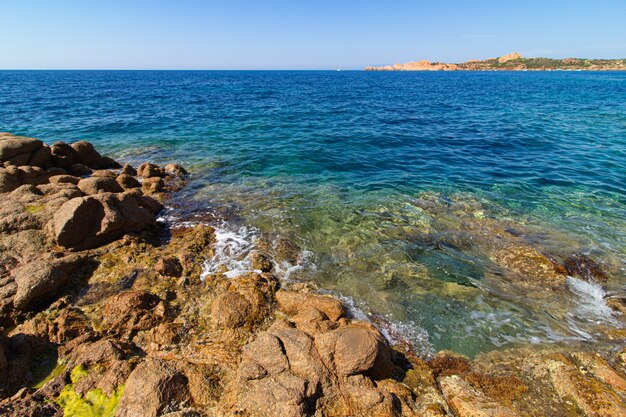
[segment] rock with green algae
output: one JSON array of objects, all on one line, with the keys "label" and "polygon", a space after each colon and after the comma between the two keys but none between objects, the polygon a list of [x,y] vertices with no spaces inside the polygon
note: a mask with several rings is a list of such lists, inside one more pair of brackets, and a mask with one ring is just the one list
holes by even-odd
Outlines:
[{"label": "rock with green algae", "polygon": [[71,384],[66,385],[55,400],[62,410],[64,417],[114,417],[116,412],[117,407],[124,390],[123,386],[117,387],[111,395],[107,395],[99,389],[89,391],[83,395],[78,394],[74,388],[79,381],[89,375],[88,369],[83,366],[76,366],[70,373]]}]

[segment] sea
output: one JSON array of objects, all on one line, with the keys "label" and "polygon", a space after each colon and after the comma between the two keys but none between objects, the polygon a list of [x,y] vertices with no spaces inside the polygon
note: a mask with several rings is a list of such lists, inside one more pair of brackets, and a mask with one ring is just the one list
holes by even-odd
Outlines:
[{"label": "sea", "polygon": [[[623,328],[625,320],[608,306],[610,300],[626,296],[626,72],[418,72],[308,71],[0,71],[0,131],[39,138],[47,142],[89,140],[102,152],[124,162],[182,163],[191,173],[187,187],[173,197],[159,219],[169,227],[206,222],[216,228],[216,254],[204,265],[204,280],[225,267],[229,277],[251,269],[248,253],[261,248],[274,256],[275,271],[286,286],[307,285],[345,300],[353,316],[373,321],[394,341],[408,341],[424,356],[444,348],[471,356],[482,352],[528,344],[581,342],[606,343],[612,330]],[[544,266],[567,269],[567,278],[557,283],[544,278]],[[296,256],[278,256],[285,244],[296,252]]]}]

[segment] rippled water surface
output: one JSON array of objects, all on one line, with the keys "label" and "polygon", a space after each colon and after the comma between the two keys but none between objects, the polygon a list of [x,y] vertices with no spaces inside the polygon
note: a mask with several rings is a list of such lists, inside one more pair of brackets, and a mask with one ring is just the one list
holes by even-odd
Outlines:
[{"label": "rippled water surface", "polygon": [[[607,298],[624,295],[626,246],[626,74],[581,72],[520,73],[213,72],[27,72],[0,71],[0,131],[37,137],[47,141],[89,139],[106,152],[125,160],[178,161],[193,169],[193,181],[178,199],[192,214],[214,213],[224,248],[209,270],[221,262],[233,269],[261,237],[272,242],[284,238],[299,245],[299,258],[276,266],[286,280],[311,280],[325,290],[340,294],[371,317],[383,317],[391,323],[391,331],[411,338],[424,351],[447,348],[468,354],[528,342],[601,339],[606,332],[598,329],[621,327],[622,320],[604,304]],[[527,260],[530,249],[560,264],[582,255],[602,266],[606,283],[570,276],[560,289],[548,289],[532,272],[516,270],[502,259],[512,253]]]}]

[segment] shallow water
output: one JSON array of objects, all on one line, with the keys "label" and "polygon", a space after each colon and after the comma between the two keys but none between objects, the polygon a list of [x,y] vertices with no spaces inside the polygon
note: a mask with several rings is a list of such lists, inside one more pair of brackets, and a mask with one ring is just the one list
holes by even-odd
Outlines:
[{"label": "shallow water", "polygon": [[[387,318],[395,330],[411,338],[422,351],[447,348],[468,354],[528,342],[601,339],[597,326],[620,327],[620,319],[606,307],[604,296],[626,293],[626,74],[581,72],[501,73],[238,72],[136,71],[122,72],[0,71],[0,130],[42,138],[48,141],[87,139],[114,156],[127,160],[178,161],[193,169],[193,182],[180,196],[180,208],[167,216],[210,218],[219,228],[223,245],[206,272],[213,272],[222,264],[234,271],[250,268],[244,255],[257,244],[257,238],[286,238],[298,244],[303,254],[299,260],[276,265],[285,279],[314,281],[323,289],[342,295],[364,313]],[[600,263],[608,278],[603,287],[570,278],[564,291],[555,294],[518,287],[495,260],[499,250],[508,245],[529,246],[559,262],[580,253]]]}]

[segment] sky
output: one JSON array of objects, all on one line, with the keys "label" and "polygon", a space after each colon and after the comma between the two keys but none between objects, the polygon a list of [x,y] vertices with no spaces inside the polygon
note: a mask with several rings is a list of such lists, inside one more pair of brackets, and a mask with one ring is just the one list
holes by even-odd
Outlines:
[{"label": "sky", "polygon": [[422,59],[450,62],[497,57],[516,50],[526,56],[605,58],[626,58],[626,0],[307,0],[230,0],[226,1],[196,0],[0,0],[0,69],[360,69],[369,65],[383,65]]}]

